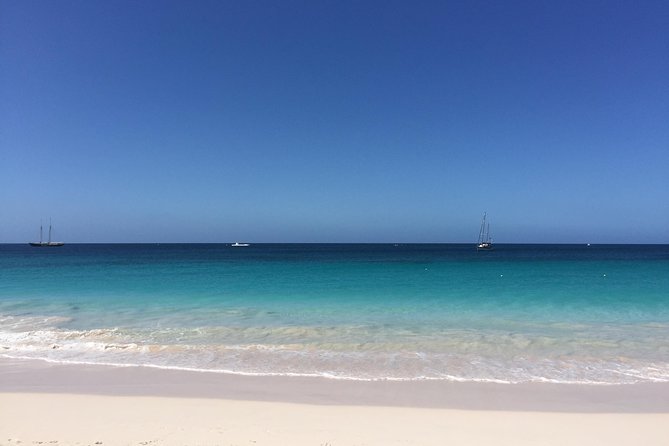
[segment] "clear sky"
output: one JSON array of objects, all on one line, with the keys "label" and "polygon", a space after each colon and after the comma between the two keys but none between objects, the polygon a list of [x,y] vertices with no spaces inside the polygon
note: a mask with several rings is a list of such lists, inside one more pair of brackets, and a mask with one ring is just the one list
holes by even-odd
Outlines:
[{"label": "clear sky", "polygon": [[474,242],[484,210],[490,215],[492,236],[498,242],[669,243],[669,2],[664,1],[274,1],[0,1],[0,242],[24,242],[37,238],[40,221],[52,218],[57,239],[71,242]]}]

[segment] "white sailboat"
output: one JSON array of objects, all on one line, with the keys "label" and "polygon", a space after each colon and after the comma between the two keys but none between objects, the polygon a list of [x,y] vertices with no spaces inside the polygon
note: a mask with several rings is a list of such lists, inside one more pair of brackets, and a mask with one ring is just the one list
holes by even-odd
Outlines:
[{"label": "white sailboat", "polygon": [[40,242],[29,242],[29,245],[35,247],[56,247],[63,246],[65,242],[59,242],[51,241],[52,231],[52,226],[50,220],[48,237],[48,241],[44,242],[43,239],[43,228],[41,223],[40,226]]},{"label": "white sailboat", "polygon": [[477,246],[477,250],[490,250],[493,248],[492,243],[492,238],[490,237],[490,233],[489,222],[486,221],[487,217],[487,213],[484,213],[481,224]]}]

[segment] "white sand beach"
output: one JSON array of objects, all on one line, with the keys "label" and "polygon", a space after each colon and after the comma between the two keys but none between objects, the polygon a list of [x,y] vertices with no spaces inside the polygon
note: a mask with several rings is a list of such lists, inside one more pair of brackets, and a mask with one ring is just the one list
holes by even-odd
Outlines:
[{"label": "white sand beach", "polygon": [[321,379],[250,377],[130,367],[75,366],[2,359],[0,363],[0,444],[123,445],[431,445],[457,444],[478,445],[563,445],[567,444],[648,445],[667,445],[666,427],[669,423],[669,386],[664,384],[631,386],[473,385],[461,383],[425,382],[348,382]]},{"label": "white sand beach", "polygon": [[558,445],[595,444],[618,445],[667,445],[666,427],[669,422],[669,414],[596,414],[438,409],[362,406],[332,406],[286,403],[193,398],[56,394],[4,393],[0,395],[1,444],[22,444],[185,445],[440,445],[448,444],[489,445]]}]

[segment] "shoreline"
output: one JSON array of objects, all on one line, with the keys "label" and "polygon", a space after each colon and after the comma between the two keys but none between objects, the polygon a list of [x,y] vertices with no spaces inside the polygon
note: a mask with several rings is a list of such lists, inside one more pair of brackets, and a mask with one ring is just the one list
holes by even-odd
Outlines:
[{"label": "shoreline", "polygon": [[323,378],[253,377],[130,367],[89,366],[54,364],[40,361],[0,359],[0,446],[22,444],[198,446],[209,445],[267,445],[318,446],[403,445],[438,446],[450,444],[518,446],[580,444],[606,444],[610,446],[666,445],[666,426],[669,421],[669,384],[594,386],[538,384],[532,385],[426,382],[344,382]]},{"label": "shoreline", "polygon": [[65,364],[34,360],[0,358],[0,393],[80,394],[84,395],[220,399],[228,400],[320,405],[373,406],[415,408],[428,408],[489,411],[506,411],[588,413],[669,413],[669,383],[649,383],[606,385],[536,383],[511,384],[443,381],[364,381],[338,380],[318,377],[253,376],[153,368],[149,367]]}]

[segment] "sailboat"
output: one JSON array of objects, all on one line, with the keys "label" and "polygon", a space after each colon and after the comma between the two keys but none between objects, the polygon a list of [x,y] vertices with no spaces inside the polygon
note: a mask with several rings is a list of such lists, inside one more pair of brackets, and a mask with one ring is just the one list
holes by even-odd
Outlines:
[{"label": "sailboat", "polygon": [[492,250],[492,240],[490,236],[489,226],[489,222],[486,221],[487,215],[488,214],[484,213],[481,224],[477,246],[477,250]]},{"label": "sailboat", "polygon": [[29,242],[29,245],[35,247],[56,247],[63,246],[65,242],[55,242],[51,241],[52,226],[50,221],[49,228],[48,241],[46,242],[43,241],[43,228],[40,224],[40,242]]}]

